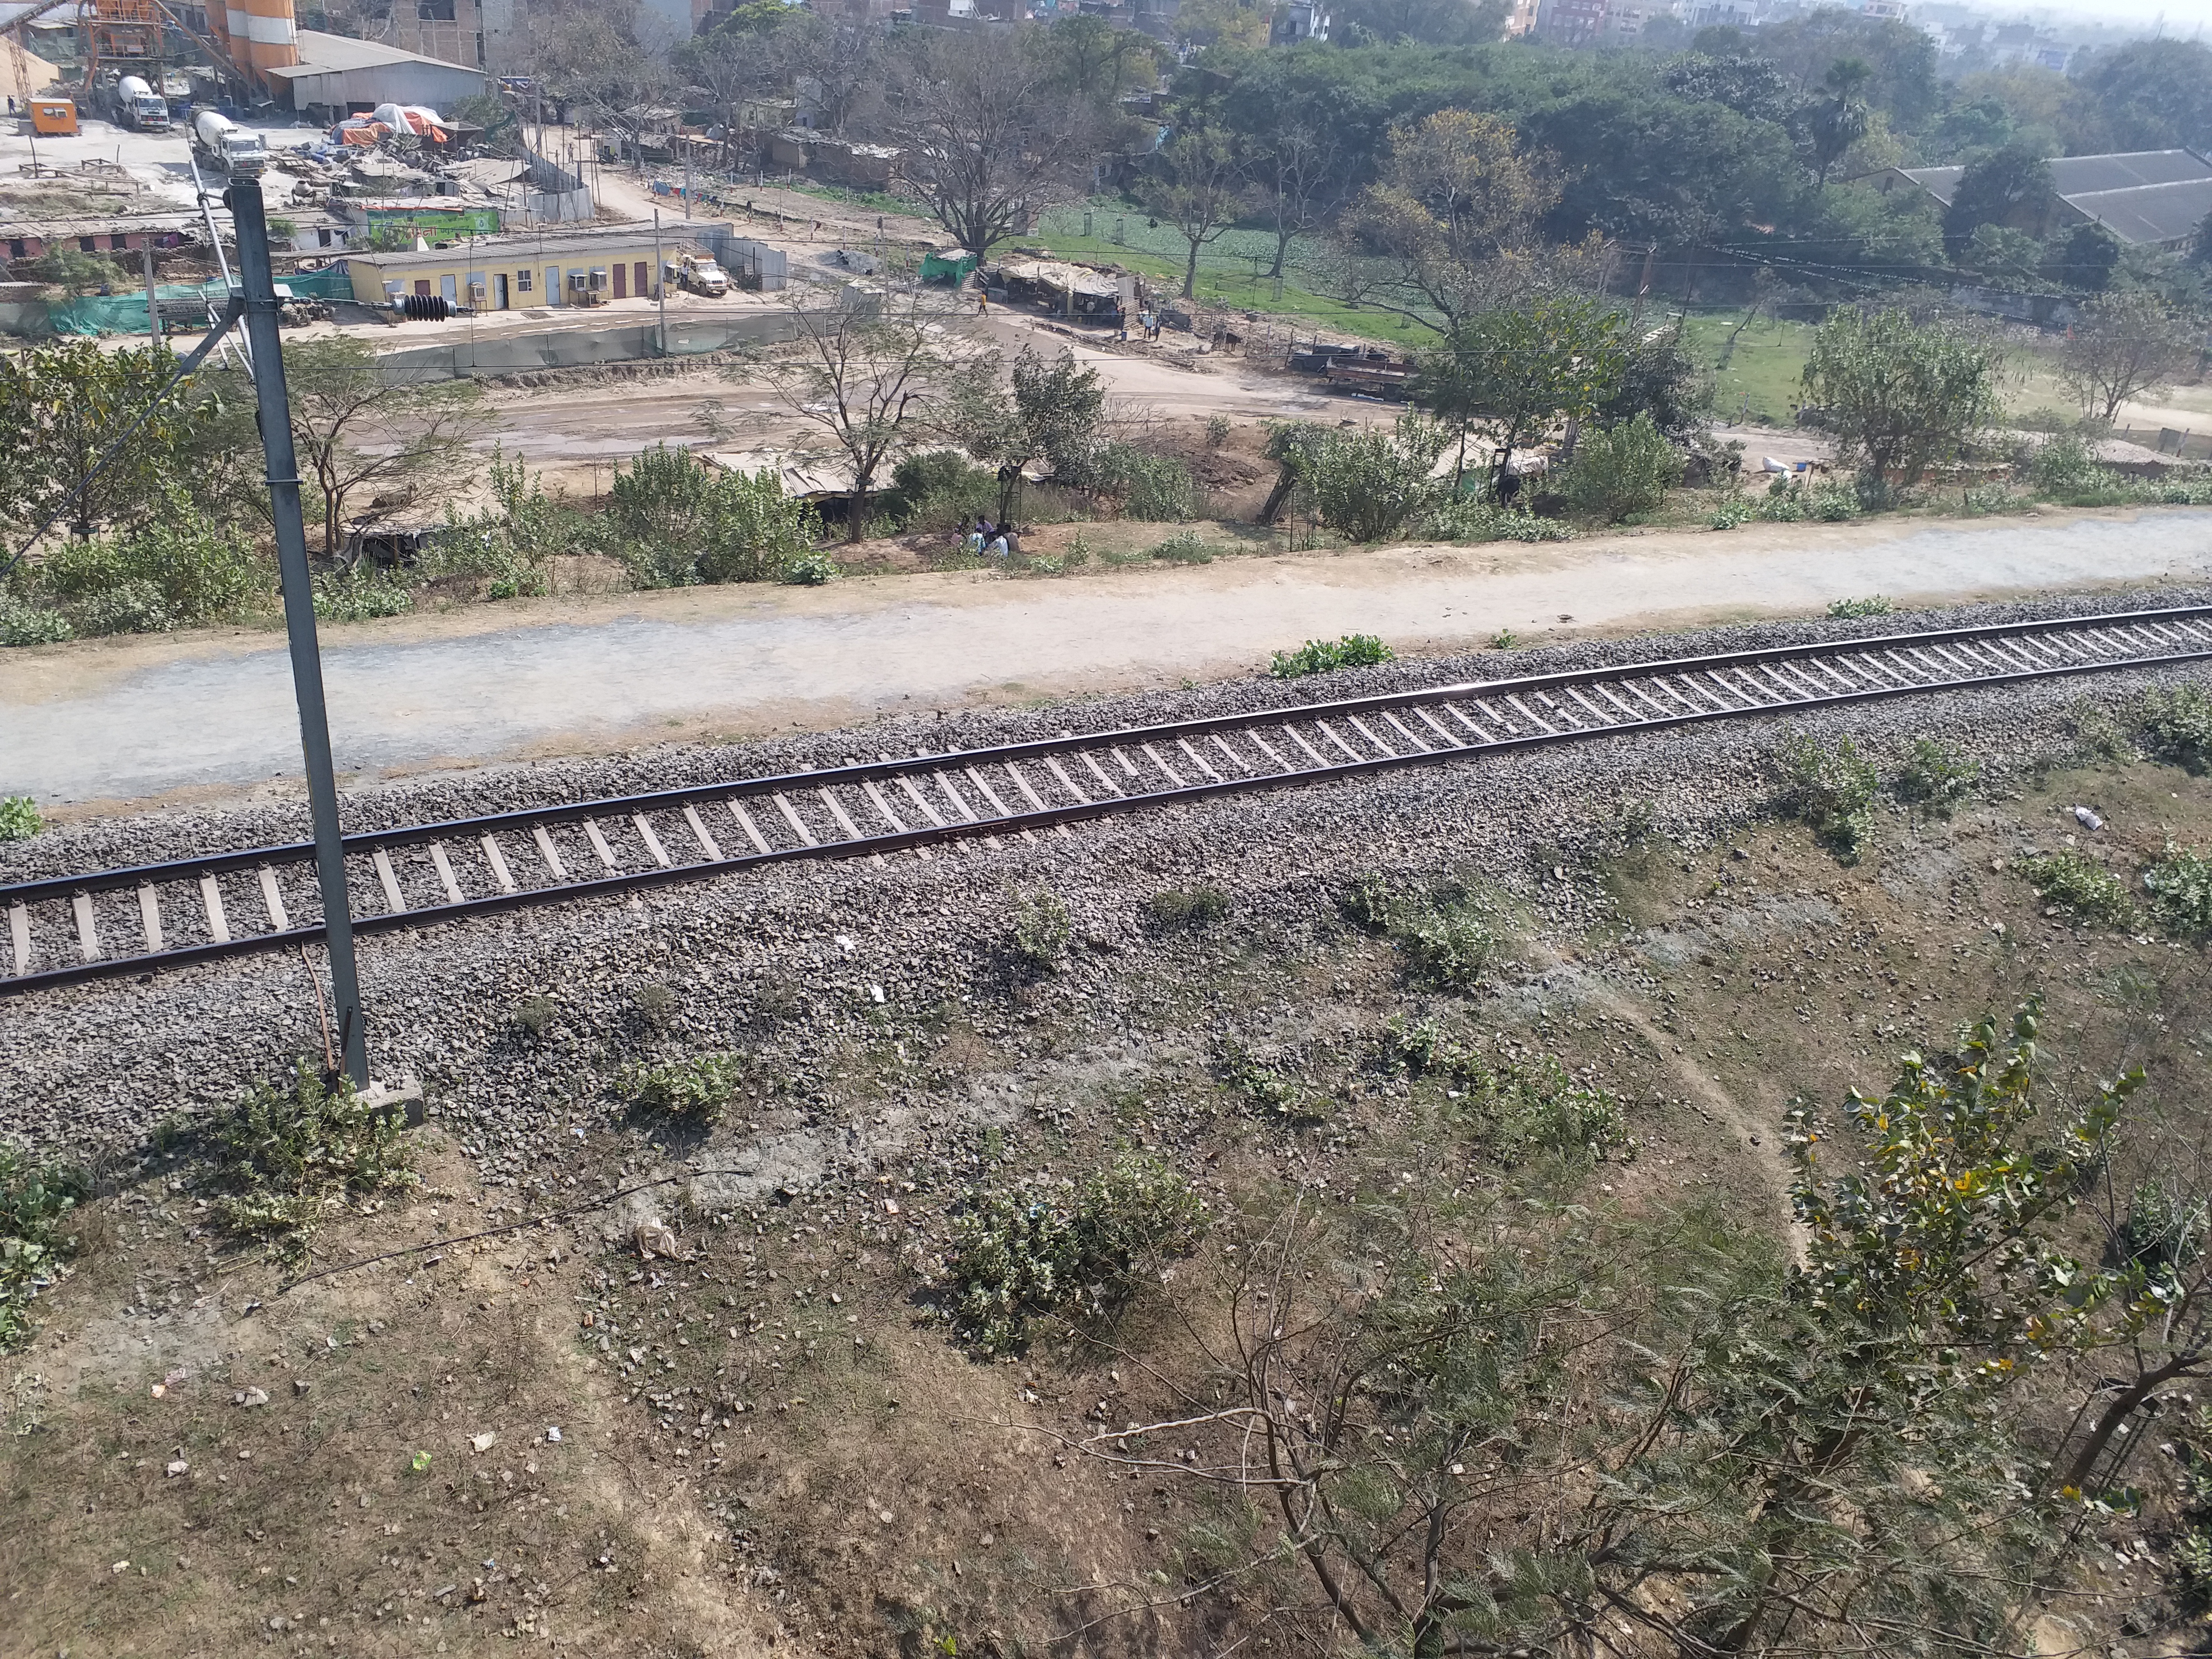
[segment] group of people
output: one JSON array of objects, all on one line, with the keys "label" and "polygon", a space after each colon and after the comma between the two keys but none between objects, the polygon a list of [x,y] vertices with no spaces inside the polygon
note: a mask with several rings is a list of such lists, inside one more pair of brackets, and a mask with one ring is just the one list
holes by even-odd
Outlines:
[{"label": "group of people", "polygon": [[[1140,313],[1137,319],[1142,338],[1148,341],[1157,341],[1160,336],[1161,320],[1158,313],[1149,308]],[[1129,340],[1129,319],[1125,310],[1121,313],[1119,339],[1124,343]]]},{"label": "group of people", "polygon": [[965,549],[969,553],[1003,562],[1019,554],[1020,548],[1018,532],[1012,525],[994,526],[988,518],[979,514],[965,539]]}]

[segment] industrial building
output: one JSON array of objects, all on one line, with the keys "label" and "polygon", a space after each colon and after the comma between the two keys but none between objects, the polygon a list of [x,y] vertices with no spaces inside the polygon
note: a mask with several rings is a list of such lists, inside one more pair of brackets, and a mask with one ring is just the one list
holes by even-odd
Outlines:
[{"label": "industrial building", "polygon": [[[2123,245],[2174,247],[2186,244],[2212,210],[2212,164],[2187,149],[2173,149],[2055,158],[2049,162],[2052,189],[2046,198],[2021,204],[2009,227],[2043,237],[2084,223],[2100,226]],[[1965,168],[1955,167],[1893,169],[1876,180],[1883,190],[1911,186],[1923,190],[1948,208],[1955,195]]]},{"label": "industrial building", "polygon": [[672,261],[704,230],[715,228],[728,235],[732,227],[701,227],[695,222],[682,235],[664,226],[657,254],[653,225],[635,223],[538,235],[495,235],[459,240],[426,251],[349,252],[343,262],[356,300],[373,305],[409,295],[441,295],[451,302],[489,311],[600,303],[611,300],[657,297],[659,261]]},{"label": "industrial building", "polygon": [[387,104],[428,106],[443,112],[483,94],[487,84],[483,72],[384,44],[299,29],[295,34],[296,62],[261,67],[275,100],[309,120],[326,124]]}]

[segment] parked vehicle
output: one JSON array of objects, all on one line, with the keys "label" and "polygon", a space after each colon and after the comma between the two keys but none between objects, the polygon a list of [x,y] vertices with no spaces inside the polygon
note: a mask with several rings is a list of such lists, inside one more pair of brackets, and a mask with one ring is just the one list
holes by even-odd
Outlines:
[{"label": "parked vehicle", "polygon": [[685,290],[710,297],[723,297],[730,289],[726,274],[711,256],[687,253],[679,259],[677,272],[678,284]]},{"label": "parked vehicle", "polygon": [[261,133],[242,128],[214,110],[203,110],[195,116],[191,128],[191,145],[196,155],[204,162],[236,177],[259,177],[266,168],[268,155],[266,140]]}]

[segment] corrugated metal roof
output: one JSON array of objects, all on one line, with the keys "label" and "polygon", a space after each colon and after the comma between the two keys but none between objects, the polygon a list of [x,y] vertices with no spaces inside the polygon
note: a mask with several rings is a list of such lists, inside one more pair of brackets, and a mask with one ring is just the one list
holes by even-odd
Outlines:
[{"label": "corrugated metal roof", "polygon": [[295,65],[268,67],[265,74],[287,80],[405,64],[422,64],[478,79],[484,78],[479,70],[380,43],[300,28],[296,33],[297,47],[302,61]]},{"label": "corrugated metal roof", "polygon": [[2136,245],[2172,243],[2187,240],[2212,211],[2212,175],[2166,184],[2069,195],[2063,198],[2070,207],[2111,231],[2118,240]]},{"label": "corrugated metal roof", "polygon": [[[2212,164],[2185,149],[2055,158],[2050,161],[2054,194],[2063,197],[2212,178]],[[1965,168],[1949,166],[1899,170],[1948,206],[1951,203]]]}]

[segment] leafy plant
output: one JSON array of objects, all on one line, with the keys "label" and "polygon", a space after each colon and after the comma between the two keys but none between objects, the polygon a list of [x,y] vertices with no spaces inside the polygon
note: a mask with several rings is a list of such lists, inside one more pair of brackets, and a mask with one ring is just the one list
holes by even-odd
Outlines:
[{"label": "leafy plant", "polygon": [[1047,890],[1023,896],[1018,902],[1011,936],[1015,957],[1032,973],[1043,974],[1057,971],[1072,939],[1072,926],[1066,909],[1057,896]]},{"label": "leafy plant", "polygon": [[1181,523],[1195,517],[1195,484],[1188,466],[1173,457],[1155,454],[1127,443],[1115,442],[1102,447],[1095,469],[1103,492],[1118,498],[1122,516],[1138,521]]},{"label": "leafy plant", "polygon": [[2154,754],[2199,774],[2212,769],[2212,694],[2199,685],[2190,684],[2169,689],[2154,689],[2142,701],[2143,724]]},{"label": "leafy plant", "polygon": [[556,1024],[560,1012],[558,1004],[549,996],[534,995],[521,1000],[514,1009],[513,1020],[515,1026],[532,1037],[542,1037]]},{"label": "leafy plant", "polygon": [[1169,889],[1155,893],[1145,903],[1145,913],[1149,924],[1158,931],[1169,932],[1204,928],[1228,916],[1232,905],[1227,895],[1213,888],[1200,887],[1190,889]]},{"label": "leafy plant", "polygon": [[1716,506],[1708,520],[1709,527],[1715,531],[1731,531],[1758,517],[1759,510],[1756,505],[1741,494],[1730,493],[1723,497]]},{"label": "leafy plant", "polygon": [[1376,635],[1351,634],[1334,641],[1309,640],[1296,652],[1276,651],[1273,655],[1269,672],[1273,678],[1285,679],[1339,671],[1346,668],[1375,665],[1395,660],[1395,653]]},{"label": "leafy plant", "polygon": [[1519,635],[1510,629],[1502,629],[1493,635],[1490,642],[1492,648],[1503,652],[1516,648],[1521,642]]},{"label": "leafy plant", "polygon": [[1011,1352],[1025,1344],[1032,1319],[1056,1313],[1092,1318],[1108,1316],[1127,1302],[1150,1262],[1194,1249],[1206,1227],[1206,1206],[1186,1179],[1158,1158],[1126,1152],[1078,1184],[1026,1180],[1010,1188],[970,1189],[954,1218],[946,1270],[951,1316],[969,1339],[986,1352]]},{"label": "leafy plant", "polygon": [[1431,471],[1450,440],[1445,428],[1424,416],[1409,411],[1388,432],[1374,429],[1328,432],[1304,456],[1303,477],[1322,523],[1363,544],[1383,541],[1424,510],[1436,497]]},{"label": "leafy plant", "polygon": [[2051,854],[2021,858],[2014,866],[2048,902],[2074,915],[2119,927],[2130,926],[2136,920],[2136,908],[2125,883],[2096,860],[2081,852],[2070,849]]},{"label": "leafy plant", "polygon": [[1224,1088],[1250,1108],[1278,1118],[1302,1122],[1314,1120],[1326,1115],[1314,1109],[1296,1076],[1261,1061],[1240,1044],[1224,1042],[1217,1054],[1214,1068]]},{"label": "leafy plant", "polygon": [[1462,495],[1440,504],[1430,514],[1425,533],[1434,539],[1473,542],[1504,540],[1528,544],[1572,540],[1577,533],[1571,525],[1469,495]]},{"label": "leafy plant", "polygon": [[32,796],[0,796],[0,842],[25,840],[39,834],[46,825]]},{"label": "leafy plant", "polygon": [[2152,896],[2152,906],[2163,924],[2173,931],[2193,937],[2212,933],[2212,859],[2201,851],[2179,848],[2169,841],[2161,859],[2143,872],[2144,885]]},{"label": "leafy plant", "polygon": [[787,584],[806,586],[825,585],[839,575],[839,568],[835,561],[827,555],[817,552],[805,554],[793,560],[784,568],[781,580]]},{"label": "leafy plant", "polygon": [[264,1240],[276,1253],[298,1260],[325,1214],[351,1200],[412,1186],[417,1180],[404,1137],[404,1118],[366,1105],[343,1076],[327,1085],[304,1059],[296,1066],[288,1087],[257,1085],[234,1109],[213,1120],[204,1137],[213,1183],[221,1194],[214,1211],[223,1225],[236,1234]]},{"label": "leafy plant", "polygon": [[611,550],[641,587],[775,580],[809,556],[820,529],[810,506],[783,493],[779,476],[767,470],[756,474],[726,473],[679,447],[659,444],[639,453],[627,469],[617,468],[605,521]]},{"label": "leafy plant", "polygon": [[1886,495],[1893,482],[1908,489],[1917,484],[1931,465],[1952,459],[1968,441],[1996,422],[2005,358],[1999,343],[1950,322],[1921,320],[1899,307],[1882,309],[1842,307],[1816,331],[1803,378],[1810,402],[1822,409],[1845,462],[1856,465],[1869,495]]},{"label": "leafy plant", "polygon": [[1501,943],[1493,926],[1494,907],[1476,891],[1451,884],[1426,895],[1403,891],[1380,875],[1358,877],[1339,899],[1340,910],[1362,930],[1388,937],[1400,949],[1411,975],[1441,989],[1466,990],[1474,988],[1494,959]]},{"label": "leafy plant", "polygon": [[2099,462],[2091,446],[2077,433],[2063,433],[2051,436],[2036,447],[2028,464],[2028,477],[2037,495],[2064,501],[2096,492],[2110,485],[2116,477]]},{"label": "leafy plant", "polygon": [[1898,793],[1902,799],[1919,805],[1936,817],[1948,817],[1960,803],[1970,797],[1979,783],[1983,769],[1978,762],[1962,756],[1937,740],[1925,738],[1916,739],[1898,778]]},{"label": "leafy plant", "polygon": [[743,1083],[745,1065],[741,1056],[729,1054],[708,1054],[633,1072],[623,1079],[623,1092],[637,1108],[694,1121],[710,1121],[719,1114]]},{"label": "leafy plant", "polygon": [[1205,433],[1207,447],[1217,451],[1225,445],[1231,433],[1231,423],[1225,416],[1216,414],[1207,417],[1205,425]]},{"label": "leafy plant", "polygon": [[1860,495],[1851,485],[1827,481],[1812,483],[1801,479],[1778,478],[1770,488],[1766,499],[1759,505],[1757,516],[1763,520],[1777,522],[1818,521],[1844,522],[1859,516],[1863,508]]},{"label": "leafy plant", "polygon": [[1882,595],[1876,594],[1863,598],[1852,598],[1831,601],[1827,607],[1827,615],[1832,618],[1861,618],[1890,614],[1893,607],[1891,601]]},{"label": "leafy plant", "polygon": [[1827,745],[1805,734],[1785,734],[1777,755],[1785,811],[1811,827],[1817,840],[1834,852],[1844,863],[1855,863],[1870,827],[1878,781],[1875,768],[1847,735]]},{"label": "leafy plant", "polygon": [[27,1305],[59,1276],[62,1261],[75,1250],[77,1240],[66,1224],[76,1206],[90,1194],[89,1180],[82,1170],[54,1161],[40,1160],[12,1142],[0,1141],[0,1352],[20,1347],[28,1334]]},{"label": "leafy plant", "polygon": [[30,604],[0,588],[0,647],[61,643],[76,636],[68,619],[51,606]]},{"label": "leafy plant", "polygon": [[1680,483],[1686,465],[1681,453],[1663,435],[1649,413],[1642,413],[1608,429],[1584,434],[1558,486],[1572,507],[1611,524],[1662,505],[1669,490]]},{"label": "leafy plant", "polygon": [[1194,532],[1182,531],[1164,540],[1151,550],[1151,557],[1159,561],[1176,564],[1192,565],[1210,563],[1214,556],[1213,552]]}]

